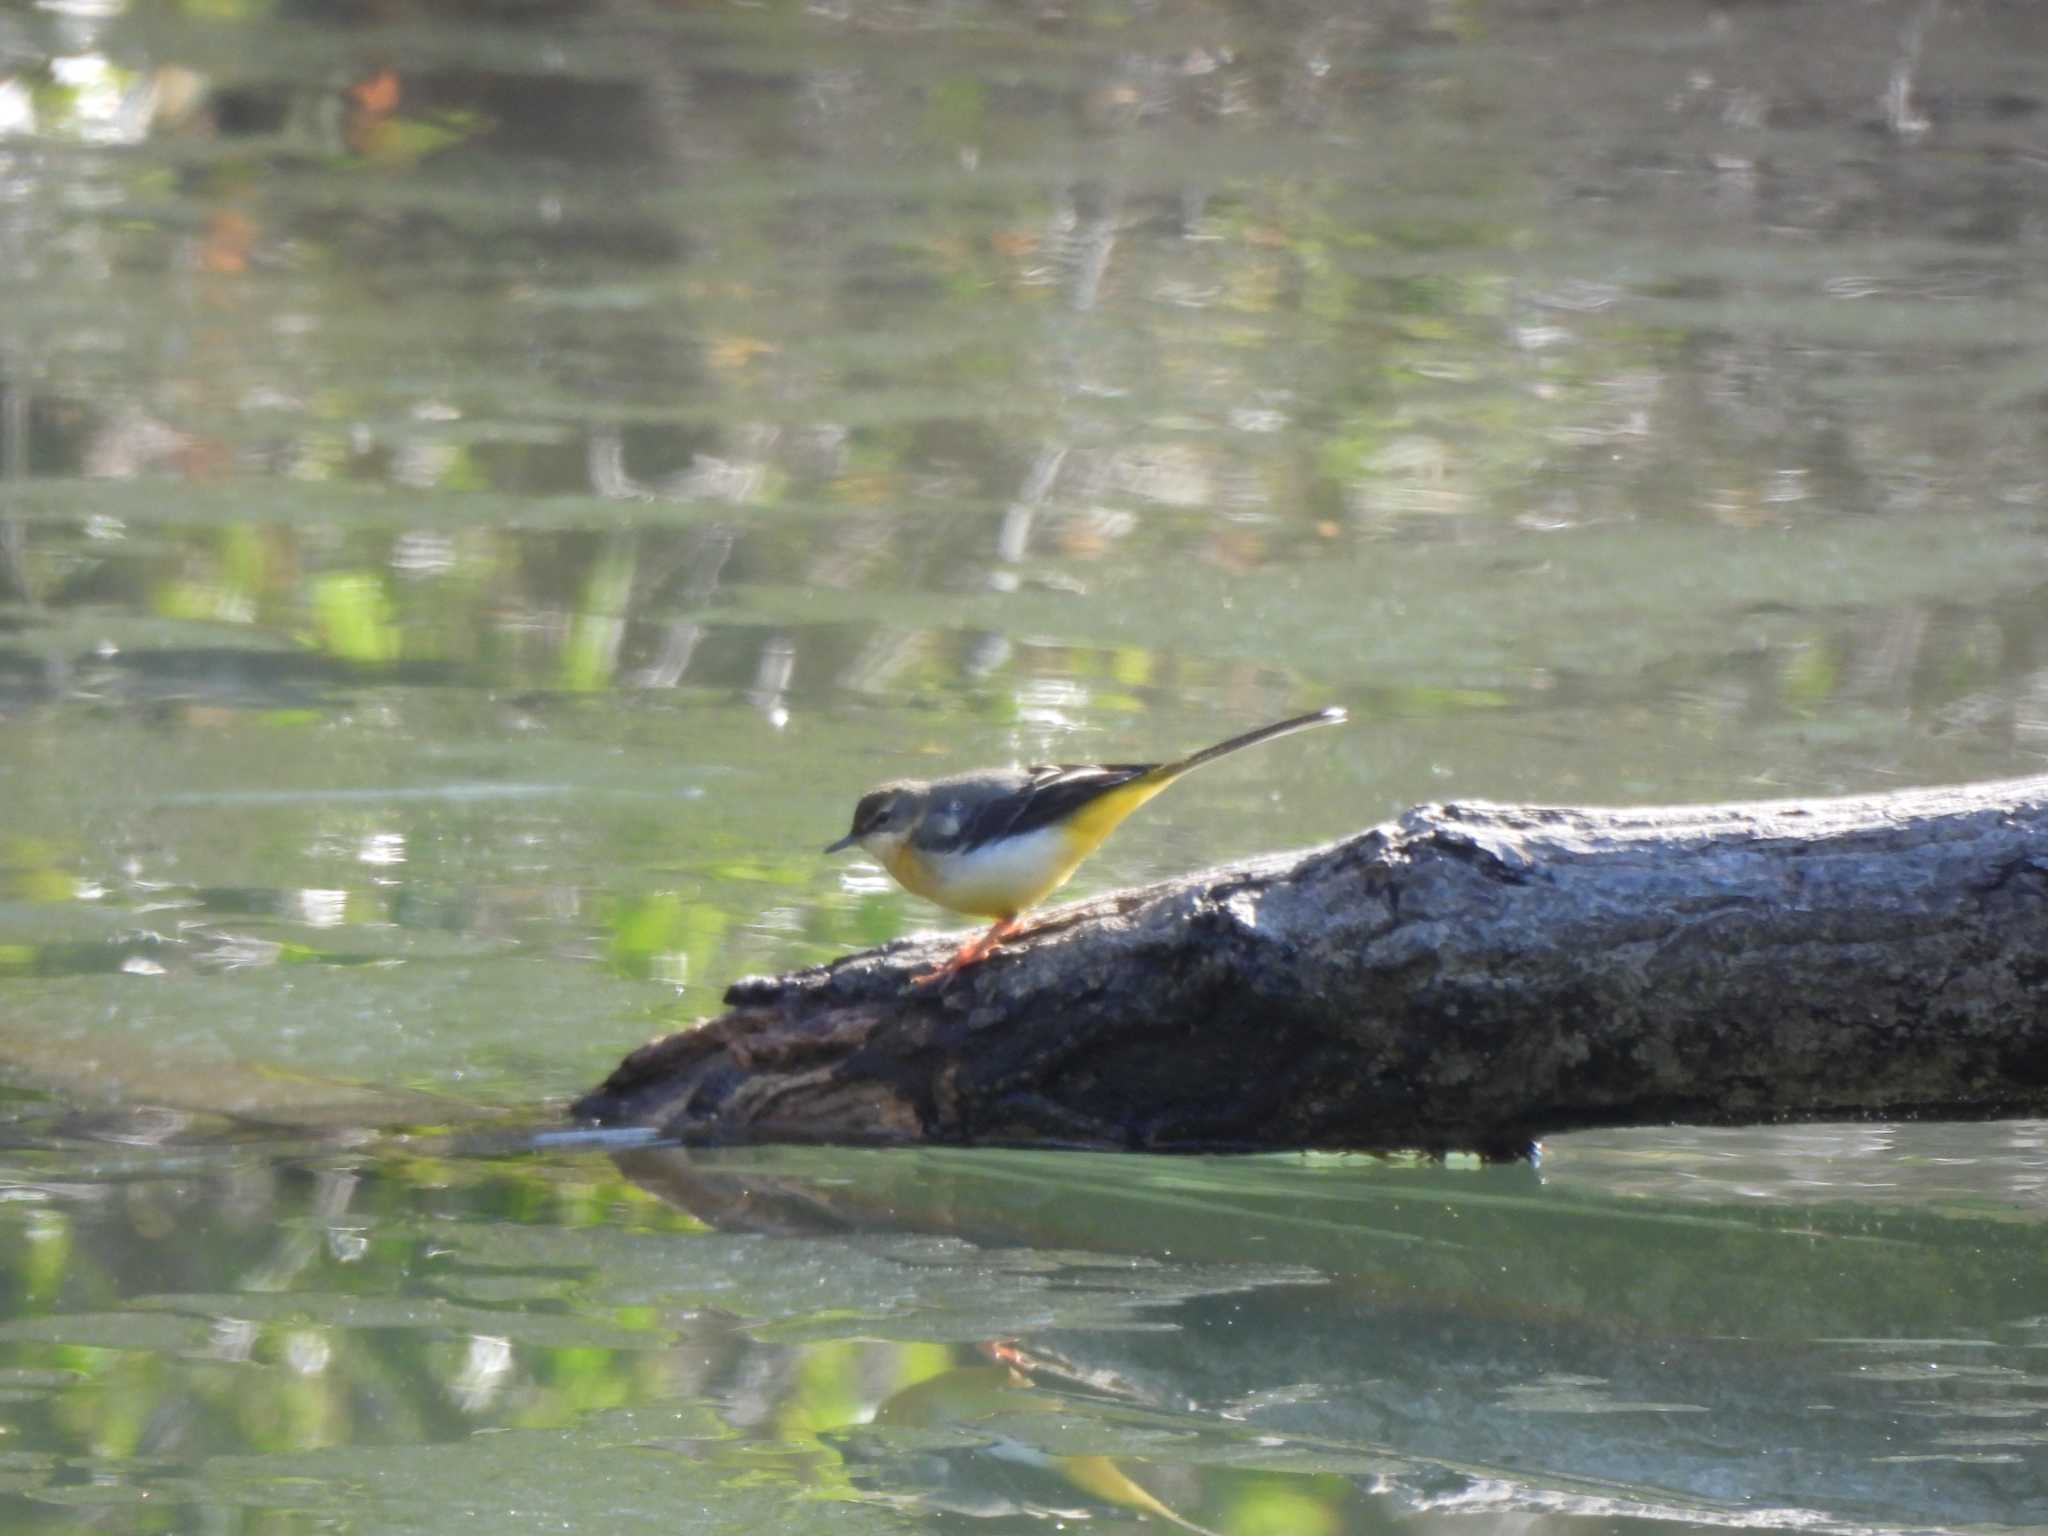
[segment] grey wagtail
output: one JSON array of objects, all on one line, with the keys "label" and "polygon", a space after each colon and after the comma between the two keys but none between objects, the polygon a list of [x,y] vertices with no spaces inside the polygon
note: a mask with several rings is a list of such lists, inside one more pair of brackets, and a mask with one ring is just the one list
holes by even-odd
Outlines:
[{"label": "grey wagtail", "polygon": [[857,844],[883,864],[899,884],[949,910],[996,920],[992,928],[963,945],[947,963],[915,979],[921,983],[944,979],[985,957],[1018,929],[1018,915],[1058,889],[1128,815],[1189,771],[1230,754],[1302,730],[1347,720],[1342,708],[1329,708],[1262,727],[1170,763],[1047,765],[970,772],[933,781],[899,781],[878,786],[859,799],[849,832],[824,850],[828,855]]}]

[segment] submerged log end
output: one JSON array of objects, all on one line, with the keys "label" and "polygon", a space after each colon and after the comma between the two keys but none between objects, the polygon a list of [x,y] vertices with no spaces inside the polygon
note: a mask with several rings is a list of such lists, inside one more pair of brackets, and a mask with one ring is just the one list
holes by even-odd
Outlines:
[{"label": "submerged log end", "polygon": [[[1328,851],[1259,863],[1056,908],[991,957],[939,988],[914,983],[955,945],[952,936],[924,935],[780,977],[744,977],[727,989],[727,1012],[637,1049],[570,1111],[587,1124],[645,1124],[689,1142],[796,1141],[1022,1144],[1120,1148],[1170,1144],[1256,1146],[1268,1143],[1223,1125],[1234,1117],[1219,1100],[1199,1111],[1208,1126],[1184,1138],[1170,1128],[1190,1107],[1157,1074],[1182,1075],[1190,1058],[1178,1045],[1197,1027],[1202,993],[1304,971],[1289,957],[1236,955],[1218,942],[1219,930],[1254,926],[1257,895]],[[1240,1100],[1250,1057],[1213,1082]]]}]

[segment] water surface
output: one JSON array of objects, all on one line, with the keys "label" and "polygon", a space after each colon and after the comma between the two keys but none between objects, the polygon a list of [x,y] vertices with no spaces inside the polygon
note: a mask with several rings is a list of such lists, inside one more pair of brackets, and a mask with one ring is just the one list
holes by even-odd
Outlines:
[{"label": "water surface", "polygon": [[871,782],[988,761],[1161,757],[1326,703],[1357,721],[1217,766],[1156,802],[1082,871],[1082,892],[1347,833],[1432,798],[1644,803],[1862,791],[2037,772],[2048,737],[2048,462],[2040,146],[2048,24],[2029,6],[1627,3],[1097,4],[16,3],[0,15],[0,1056],[12,1120],[0,1206],[0,1523],[26,1530],[1046,1529],[1047,1520],[1309,1534],[1404,1524],[1912,1529],[2047,1524],[2039,1127],[1867,1127],[1565,1139],[1533,1171],[1300,1158],[1203,1161],[762,1151],[711,1158],[530,1140],[629,1047],[711,1010],[733,977],[815,961],[939,920],[865,862],[817,856]]}]

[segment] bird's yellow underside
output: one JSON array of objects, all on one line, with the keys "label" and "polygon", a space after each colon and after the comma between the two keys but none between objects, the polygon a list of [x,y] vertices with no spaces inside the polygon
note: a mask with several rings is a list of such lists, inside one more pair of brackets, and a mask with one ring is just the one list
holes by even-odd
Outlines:
[{"label": "bird's yellow underside", "polygon": [[907,889],[953,911],[997,919],[1009,918],[1036,904],[1065,883],[1084,860],[1097,849],[1126,817],[1170,784],[1178,774],[1160,774],[1139,778],[1103,794],[1045,833],[1007,840],[996,848],[933,856],[918,851],[906,841],[881,855],[891,875]]}]

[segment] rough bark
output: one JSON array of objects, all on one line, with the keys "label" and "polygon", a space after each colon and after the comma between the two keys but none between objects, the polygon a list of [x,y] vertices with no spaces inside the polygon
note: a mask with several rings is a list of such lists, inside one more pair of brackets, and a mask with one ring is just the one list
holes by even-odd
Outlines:
[{"label": "rough bark", "polygon": [[2048,778],[1833,801],[1622,810],[1439,804],[1322,849],[1269,857],[1066,907],[940,993],[909,986],[953,941],[921,937],[781,978],[746,978],[729,989],[726,1014],[637,1050],[573,1111],[586,1122],[649,1124],[685,1140],[1048,1144],[1180,1150],[1303,1147],[1474,1151],[1513,1157],[1545,1134],[1594,1125],[1925,1115],[1965,1118],[2048,1112]]}]

